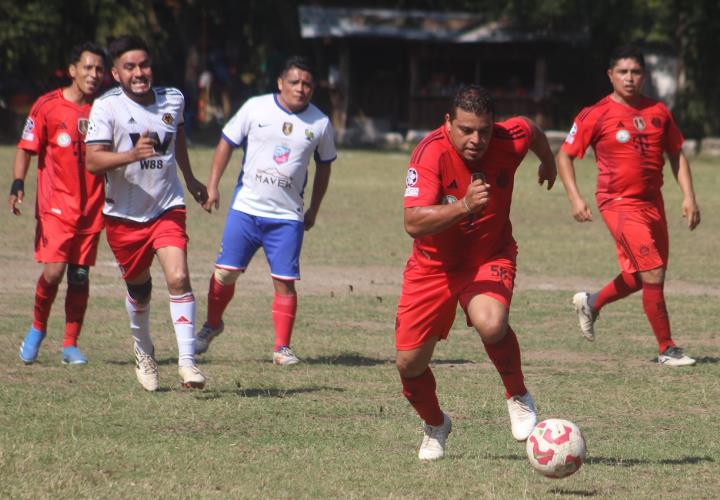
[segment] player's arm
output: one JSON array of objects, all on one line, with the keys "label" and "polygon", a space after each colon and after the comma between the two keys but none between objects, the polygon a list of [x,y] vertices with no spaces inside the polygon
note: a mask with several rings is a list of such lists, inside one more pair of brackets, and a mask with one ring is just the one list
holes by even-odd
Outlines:
[{"label": "player's arm", "polygon": [[691,231],[699,225],[701,219],[699,207],[696,201],[692,177],[689,162],[681,149],[673,154],[668,154],[669,159],[672,171],[678,183],[683,194],[682,211],[683,217],[687,219],[688,226]]},{"label": "player's arm", "polygon": [[155,151],[155,140],[149,137],[147,129],[141,136],[133,148],[127,151],[121,152],[113,151],[111,144],[99,143],[88,143],[86,146],[86,168],[90,173],[98,175],[117,168],[123,167],[129,164],[158,155]]},{"label": "player's arm", "polygon": [[15,159],[13,165],[13,181],[9,198],[9,205],[12,213],[16,215],[21,215],[21,212],[17,205],[22,204],[24,197],[24,181],[27,175],[29,169],[31,158],[31,153],[26,150],[21,148],[17,148]]},{"label": "player's arm", "polygon": [[530,127],[532,132],[532,137],[529,148],[537,157],[541,162],[538,168],[538,182],[541,186],[547,180],[547,190],[550,190],[554,185],[557,175],[557,170],[555,160],[546,135],[542,129],[534,122],[528,118],[523,117]]},{"label": "player's arm", "polygon": [[185,181],[188,191],[199,204],[203,206],[208,197],[207,189],[193,174],[188,154],[186,137],[184,131],[184,127],[178,126],[175,147],[175,153],[176,161]]},{"label": "player's arm", "polygon": [[469,185],[465,195],[461,200],[450,204],[410,207],[404,208],[404,224],[406,232],[414,238],[436,234],[454,225],[471,214],[482,212],[489,200],[489,185],[479,179],[474,181]]},{"label": "player's arm", "polygon": [[207,187],[207,199],[203,205],[203,208],[210,213],[213,208],[219,209],[220,198],[219,193],[219,184],[223,174],[227,167],[233,152],[234,147],[223,137],[221,137],[213,155]]},{"label": "player's arm", "polygon": [[572,216],[579,222],[592,221],[592,212],[580,193],[577,184],[574,163],[574,158],[561,149],[556,156],[556,161],[558,174],[565,188],[571,207]]},{"label": "player's arm", "polygon": [[316,168],[310,205],[304,216],[304,227],[306,231],[313,227],[322,201],[328,188],[331,171],[331,162],[322,162],[316,161]]}]

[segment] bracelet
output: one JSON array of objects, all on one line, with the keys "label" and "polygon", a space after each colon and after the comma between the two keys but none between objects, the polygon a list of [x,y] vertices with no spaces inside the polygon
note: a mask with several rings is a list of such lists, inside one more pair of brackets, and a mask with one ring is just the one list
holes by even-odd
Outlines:
[{"label": "bracelet", "polygon": [[17,196],[18,192],[23,191],[24,193],[24,180],[22,179],[15,179],[12,184],[11,186],[11,190],[10,194],[16,196]]},{"label": "bracelet", "polygon": [[462,202],[464,206],[468,213],[472,213],[472,212],[466,201],[464,197],[462,198]]}]

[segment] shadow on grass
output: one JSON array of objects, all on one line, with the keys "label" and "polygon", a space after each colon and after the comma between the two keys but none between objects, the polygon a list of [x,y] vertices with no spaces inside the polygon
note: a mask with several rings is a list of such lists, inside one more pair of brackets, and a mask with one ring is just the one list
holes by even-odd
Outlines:
[{"label": "shadow on grass", "polygon": [[720,363],[720,358],[716,357],[702,356],[703,357],[699,357],[695,358],[697,364],[716,364]]},{"label": "shadow on grass", "polygon": [[715,461],[712,457],[706,456],[701,457],[693,456],[688,456],[680,458],[655,460],[641,459],[622,459],[606,457],[600,457],[594,456],[586,459],[584,463],[596,465],[604,465],[626,467],[632,467],[640,465],[680,465],[697,464],[705,462],[715,463]]},{"label": "shadow on grass", "polygon": [[432,360],[430,365],[457,365],[472,364],[476,364],[476,362],[471,360],[463,359],[442,359],[440,360]]},{"label": "shadow on grass", "polygon": [[355,366],[373,366],[393,363],[395,361],[388,359],[379,359],[363,356],[357,353],[341,353],[341,354],[329,356],[321,356],[313,358],[302,358],[302,362],[307,364],[330,365]]},{"label": "shadow on grass", "polygon": [[[136,361],[132,360],[114,360],[110,359],[103,361],[107,364],[121,366],[134,365]],[[156,360],[157,364],[162,366],[175,365],[178,363],[178,358],[172,357],[166,358]]]},{"label": "shadow on grass", "polygon": [[565,496],[588,497],[592,497],[597,495],[599,493],[595,490],[573,490],[562,488],[552,488],[548,492],[558,495]]}]

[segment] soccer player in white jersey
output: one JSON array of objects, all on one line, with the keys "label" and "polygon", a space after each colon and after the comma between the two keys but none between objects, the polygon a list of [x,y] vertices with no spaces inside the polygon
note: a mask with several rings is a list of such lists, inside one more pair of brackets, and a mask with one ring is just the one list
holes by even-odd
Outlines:
[{"label": "soccer player in white jersey", "polygon": [[185,228],[186,212],[177,167],[182,172],[187,188],[199,204],[207,199],[206,187],[194,177],[189,162],[183,126],[184,97],[176,88],[152,87],[152,72],[150,56],[144,40],[135,36],[122,36],[110,43],[109,50],[113,62],[112,75],[120,86],[109,91],[96,100],[91,111],[89,129],[86,137],[87,151],[86,167],[90,172],[104,175],[106,180],[106,200],[104,209],[107,239],[127,284],[126,307],[134,340],[137,379],[146,390],[153,391],[158,388],[158,369],[149,329],[149,308],[152,288],[150,267],[156,254],[162,267],[170,296],[170,310],[178,345],[179,372],[183,387],[204,388],[206,378],[195,365],[194,330],[195,301],[190,284],[186,253],[188,239]]},{"label": "soccer player in white jersey", "polygon": [[[300,279],[299,260],[304,232],[312,228],[329,182],[331,162],[336,159],[333,128],[327,116],[310,102],[315,84],[311,67],[305,57],[293,56],[287,60],[277,82],[279,92],[250,98],[224,128],[213,158],[208,185],[208,197],[203,206],[208,212],[219,207],[219,181],[228,164],[234,148],[243,147],[244,155],[241,172],[227,218],[219,254],[209,286],[207,320],[196,336],[196,353],[206,352],[210,342],[224,330],[222,316],[234,293],[236,279],[246,268],[257,249],[262,246],[269,264],[275,292],[272,307],[272,317],[275,329],[274,363],[282,366],[296,364],[299,360],[289,346],[297,307],[297,296],[294,281]],[[304,212],[303,195],[308,175],[308,165],[313,155],[316,165],[310,207]]]}]

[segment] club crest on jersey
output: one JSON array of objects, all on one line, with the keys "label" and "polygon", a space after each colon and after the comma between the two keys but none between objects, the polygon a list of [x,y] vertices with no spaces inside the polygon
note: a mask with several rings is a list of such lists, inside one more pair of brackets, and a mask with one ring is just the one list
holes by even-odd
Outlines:
[{"label": "club crest on jersey", "polygon": [[309,129],[306,129],[305,132],[305,136],[308,141],[312,141],[314,138],[315,137],[313,132]]},{"label": "club crest on jersey", "polygon": [[417,182],[418,178],[418,174],[415,168],[409,168],[406,177],[406,186],[409,187],[415,186]]},{"label": "club crest on jersey", "polygon": [[287,146],[281,145],[275,147],[273,153],[273,160],[278,164],[282,164],[288,161],[291,150]]},{"label": "club crest on jersey", "polygon": [[627,143],[630,139],[630,133],[626,130],[623,129],[616,132],[616,140],[620,143]]},{"label": "club crest on jersey", "polygon": [[173,118],[171,114],[169,113],[165,113],[162,117],[162,121],[167,125],[171,125],[173,122]]},{"label": "club crest on jersey", "polygon": [[282,126],[282,131],[284,135],[289,135],[292,133],[293,129],[293,124],[289,122],[284,122]]},{"label": "club crest on jersey", "polygon": [[33,133],[35,125],[33,119],[28,117],[25,124],[22,134],[22,139],[30,141],[34,140],[34,133]]},{"label": "club crest on jersey", "polygon": [[635,127],[638,131],[642,131],[647,127],[643,118],[639,116],[633,118],[633,123]]},{"label": "club crest on jersey", "polygon": [[89,126],[89,120],[86,118],[80,118],[77,123],[77,127],[80,134],[85,135],[87,134]]},{"label": "club crest on jersey", "polygon": [[72,139],[70,135],[66,132],[61,132],[57,137],[56,141],[59,147],[67,147],[72,143]]}]

